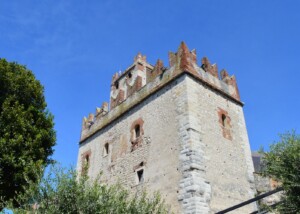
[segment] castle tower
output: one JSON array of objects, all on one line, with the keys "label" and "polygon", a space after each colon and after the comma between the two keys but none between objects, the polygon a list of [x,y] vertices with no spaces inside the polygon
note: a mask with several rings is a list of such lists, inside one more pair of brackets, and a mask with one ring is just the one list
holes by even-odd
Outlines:
[{"label": "castle tower", "polygon": [[[175,213],[214,213],[254,197],[255,192],[253,174],[253,166],[243,111],[243,104],[240,99],[235,77],[230,75],[223,69],[219,75],[216,63],[212,65],[206,57],[202,58],[201,63],[197,64],[196,50],[190,51],[182,41],[177,53],[169,52],[169,67],[164,67],[163,62],[159,59],[154,67],[146,61],[146,56],[139,54],[134,58],[134,63],[121,74],[116,73],[112,79],[110,99],[110,109],[107,103],[103,103],[102,108],[97,108],[95,114],[91,114],[83,120],[78,159],[78,173],[82,172],[84,163],[88,163],[88,175],[94,179],[102,170],[102,181],[109,184],[119,182],[132,191],[139,191],[145,188],[149,191],[159,191]],[[248,205],[236,211],[236,213],[249,213],[255,210],[254,205]]]}]

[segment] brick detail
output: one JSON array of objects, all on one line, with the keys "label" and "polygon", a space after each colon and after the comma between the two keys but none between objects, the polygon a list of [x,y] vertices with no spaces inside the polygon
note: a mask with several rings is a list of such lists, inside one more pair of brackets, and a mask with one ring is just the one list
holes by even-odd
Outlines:
[{"label": "brick detail", "polygon": [[190,51],[184,42],[181,42],[181,43],[178,49],[178,52],[176,53],[169,52],[169,61],[170,67],[176,66],[175,67],[175,74],[187,71],[194,74],[194,75],[198,75],[198,71],[197,73],[196,68],[197,59],[196,52],[195,50],[191,51]]},{"label": "brick detail", "polygon": [[[91,154],[91,150],[89,150],[87,151],[83,153],[82,152],[81,159],[81,175],[83,175],[89,172],[88,171],[88,170],[90,166]],[[88,163],[87,161],[88,159]]]},{"label": "brick detail", "polygon": [[177,53],[178,56],[180,60],[180,69],[186,71],[191,71],[189,72],[197,73],[193,65],[196,64],[196,58],[195,53],[190,52],[188,48],[184,42],[182,42]]},{"label": "brick detail", "polygon": [[116,98],[115,99],[111,97],[111,101],[110,106],[111,109],[115,108],[115,107],[125,100],[125,95],[124,91],[120,89]]},{"label": "brick detail", "polygon": [[[146,62],[146,57],[139,54],[134,58],[134,64],[122,73],[116,73],[112,79],[110,107],[111,105],[111,110],[118,106],[123,105],[116,111],[109,111],[108,120],[100,119],[99,121],[96,113],[95,125],[89,127],[84,118],[82,125],[82,131],[80,143],[92,135],[98,130],[109,124],[109,122],[115,119],[151,94],[163,87],[171,81],[184,73],[186,73],[195,78],[212,89],[222,94],[239,105],[243,106],[243,104],[240,100],[240,97],[235,77],[233,76],[229,77],[228,73],[224,69],[221,73],[221,80],[217,80],[216,78],[211,78],[211,76],[217,77],[217,65],[210,65],[209,61],[205,56],[202,60],[204,70],[197,65],[197,58],[195,50],[190,51],[184,42],[182,42],[179,47],[177,53],[169,52],[169,58],[170,68],[163,67],[163,63],[159,60],[154,67]],[[145,66],[143,71],[138,70],[138,64]],[[139,96],[130,96],[137,92]],[[161,78],[154,78],[158,76],[159,74]],[[146,88],[143,84],[147,84]]]},{"label": "brick detail", "polygon": [[118,72],[117,72],[113,75],[112,80],[112,84],[113,84],[118,80],[119,76]]},{"label": "brick detail", "polygon": [[172,52],[169,52],[168,54],[169,62],[169,66],[172,67],[176,64],[177,60],[176,54]]},{"label": "brick detail", "polygon": [[133,85],[132,86],[127,83],[129,82],[126,82],[127,86],[127,97],[129,97],[130,96],[141,88],[142,88],[142,78],[141,76],[137,76]]},{"label": "brick detail", "polygon": [[138,53],[134,58],[134,62],[136,63],[137,62],[141,62],[146,63],[146,56],[144,56],[140,53]]},{"label": "brick detail", "polygon": [[209,59],[207,57],[203,57],[201,61],[202,63],[201,67],[202,67],[203,70],[209,73],[213,76],[217,78],[219,78],[218,75],[218,69],[216,64],[211,65]]},{"label": "brick detail", "polygon": [[103,103],[101,107],[102,108],[96,108],[96,111],[95,116],[96,114],[96,119],[98,119],[102,117],[103,116],[108,113],[108,104],[107,102],[103,102]]},{"label": "brick detail", "polygon": [[[131,135],[130,139],[131,145],[131,151],[133,151],[137,149],[138,147],[142,145],[143,141],[144,131],[143,126],[144,122],[142,118],[140,118],[136,120],[132,123],[130,130]],[[138,127],[139,125],[140,132],[140,136],[138,137],[136,137],[135,129],[137,125]]]},{"label": "brick detail", "polygon": [[230,77],[228,73],[225,69],[223,69],[220,74],[221,74],[221,80],[225,82],[227,84],[233,86],[235,90],[234,94],[232,94],[232,96],[239,100],[240,100],[240,95],[236,80],[235,76],[233,75]]},{"label": "brick detail", "polygon": [[231,127],[231,120],[228,114],[228,112],[220,108],[218,108],[218,116],[219,120],[218,121],[220,126],[222,130],[222,133],[223,137],[229,140],[232,140],[231,129],[232,125]]},{"label": "brick detail", "polygon": [[162,74],[164,67],[163,61],[162,61],[159,59],[158,59],[153,69],[153,70],[147,72],[146,76],[147,75],[146,79],[147,77],[147,83],[150,82],[151,82],[158,76]]},{"label": "brick detail", "polygon": [[145,66],[143,64],[139,63],[137,63],[137,70],[145,71],[144,70]]},{"label": "brick detail", "polygon": [[84,131],[87,127],[87,119],[85,116],[82,121],[82,131]]}]

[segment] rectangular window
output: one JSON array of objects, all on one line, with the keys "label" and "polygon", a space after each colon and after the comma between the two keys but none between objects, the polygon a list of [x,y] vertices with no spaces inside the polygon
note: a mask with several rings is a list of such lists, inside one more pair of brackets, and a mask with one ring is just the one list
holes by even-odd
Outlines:
[{"label": "rectangular window", "polygon": [[144,169],[141,169],[137,171],[138,184],[140,184],[144,182]]}]

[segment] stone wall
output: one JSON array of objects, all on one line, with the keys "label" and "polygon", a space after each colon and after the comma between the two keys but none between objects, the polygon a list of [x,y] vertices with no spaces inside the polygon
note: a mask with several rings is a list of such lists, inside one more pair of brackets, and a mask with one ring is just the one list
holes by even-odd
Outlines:
[{"label": "stone wall", "polygon": [[[180,78],[145,100],[108,126],[94,135],[82,144],[80,144],[78,162],[78,171],[80,171],[82,166],[82,155],[87,151],[91,151],[89,174],[92,178],[96,178],[100,171],[104,172],[100,180],[110,183],[114,183],[119,182],[129,189],[133,191],[145,188],[149,191],[160,191],[167,203],[172,204],[172,209],[177,213],[181,208],[177,198],[177,193],[179,190],[179,182],[181,175],[179,161],[179,154],[180,150],[177,129],[177,123],[176,96],[173,95],[179,91],[183,91],[183,78]],[[143,119],[141,138],[141,142],[136,149],[132,150],[132,126],[136,121]],[[139,183],[137,171],[143,169],[144,182]],[[106,142],[110,145],[108,154],[104,151]]]},{"label": "stone wall", "polygon": [[[244,118],[242,107],[230,101],[220,94],[210,90],[192,78],[187,78],[188,93],[188,110],[190,117],[190,129],[193,130],[193,137],[190,142],[190,147],[194,147],[195,153],[200,155],[195,157],[195,162],[198,162],[201,167],[196,171],[200,176],[202,180],[202,192],[211,192],[210,198],[206,198],[210,203],[210,208],[212,213],[222,210],[254,197],[255,191],[253,172],[254,171],[252,162],[250,148]],[[255,205],[250,205],[231,213],[249,213],[255,209]],[[220,113],[220,109],[227,114],[227,125],[220,122],[222,119]],[[230,134],[230,138],[224,134],[224,125]],[[200,156],[203,160],[197,160]]]}]

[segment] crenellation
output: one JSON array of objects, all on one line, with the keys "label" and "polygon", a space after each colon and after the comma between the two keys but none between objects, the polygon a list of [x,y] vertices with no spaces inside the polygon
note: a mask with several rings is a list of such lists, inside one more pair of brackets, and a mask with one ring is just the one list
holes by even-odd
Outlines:
[{"label": "crenellation", "polygon": [[108,104],[107,102],[103,102],[101,108],[98,108],[97,106],[96,110],[96,114],[95,112],[96,119],[98,119],[102,117],[106,114],[107,114],[109,110],[108,108]]},{"label": "crenellation", "polygon": [[218,69],[216,64],[211,65],[210,62],[207,57],[203,57],[201,61],[202,63],[201,67],[204,71],[209,73],[213,76],[217,78],[219,78],[218,73]]},{"label": "crenellation", "polygon": [[95,118],[94,114],[90,113],[87,120],[87,124],[90,126],[94,124],[94,120]]},{"label": "crenellation", "polygon": [[227,84],[233,87],[234,89],[234,93],[233,91],[232,96],[239,100],[240,100],[240,96],[236,80],[235,76],[233,75],[230,77],[226,70],[224,68],[221,72],[221,80]]},{"label": "crenellation", "polygon": [[185,72],[189,72],[195,75],[197,75],[197,73],[195,69],[197,60],[196,57],[196,52],[190,52],[188,48],[184,42],[181,42],[181,43],[178,49],[177,53],[173,54],[171,51],[169,54],[169,60],[172,64],[171,69],[174,65],[175,69],[174,74]]},{"label": "crenellation", "polygon": [[[153,81],[164,73],[166,73],[167,79],[175,78],[182,73],[187,72],[191,74],[210,85],[212,87],[223,92],[234,99],[238,101],[240,100],[236,82],[234,76],[229,77],[228,74],[221,71],[221,80],[219,80],[218,69],[217,64],[211,65],[207,57],[203,57],[201,61],[202,65],[200,66],[197,65],[197,56],[195,48],[191,52],[183,41],[179,47],[177,53],[169,52],[169,60],[170,68],[165,68],[162,61],[158,60],[154,67],[146,61],[146,57],[139,53],[134,57],[134,63],[127,69],[120,74],[116,73],[113,77],[111,92],[111,100],[110,108],[112,109],[116,107],[143,87]],[[227,74],[228,78],[223,77]],[[160,84],[164,84],[163,80]]]},{"label": "crenellation", "polygon": [[131,96],[132,94],[136,92],[141,88],[142,88],[143,83],[142,85],[143,80],[142,82],[142,77],[138,75],[137,75],[135,79],[135,80],[132,81],[132,84],[128,83],[127,84],[127,97]]},{"label": "crenellation", "polygon": [[197,63],[197,58],[196,49],[193,49],[191,52],[191,56],[192,60],[196,65]]},{"label": "crenellation", "polygon": [[115,108],[117,106],[125,100],[125,94],[124,90],[120,89],[112,91],[110,106],[111,109]]},{"label": "crenellation", "polygon": [[134,58],[134,62],[137,63],[135,62],[142,63],[147,63],[145,54],[144,56],[139,52]]},{"label": "crenellation", "polygon": [[87,118],[85,116],[82,121],[82,131],[86,129],[87,127],[86,126],[87,122]]},{"label": "crenellation", "polygon": [[119,73],[117,72],[113,75],[112,80],[112,85],[115,85],[116,82],[119,78]]},{"label": "crenellation", "polygon": [[147,72],[147,77],[146,75],[147,81],[147,83],[151,82],[158,76],[162,74],[165,68],[162,60],[158,59],[153,69],[153,70]]}]

